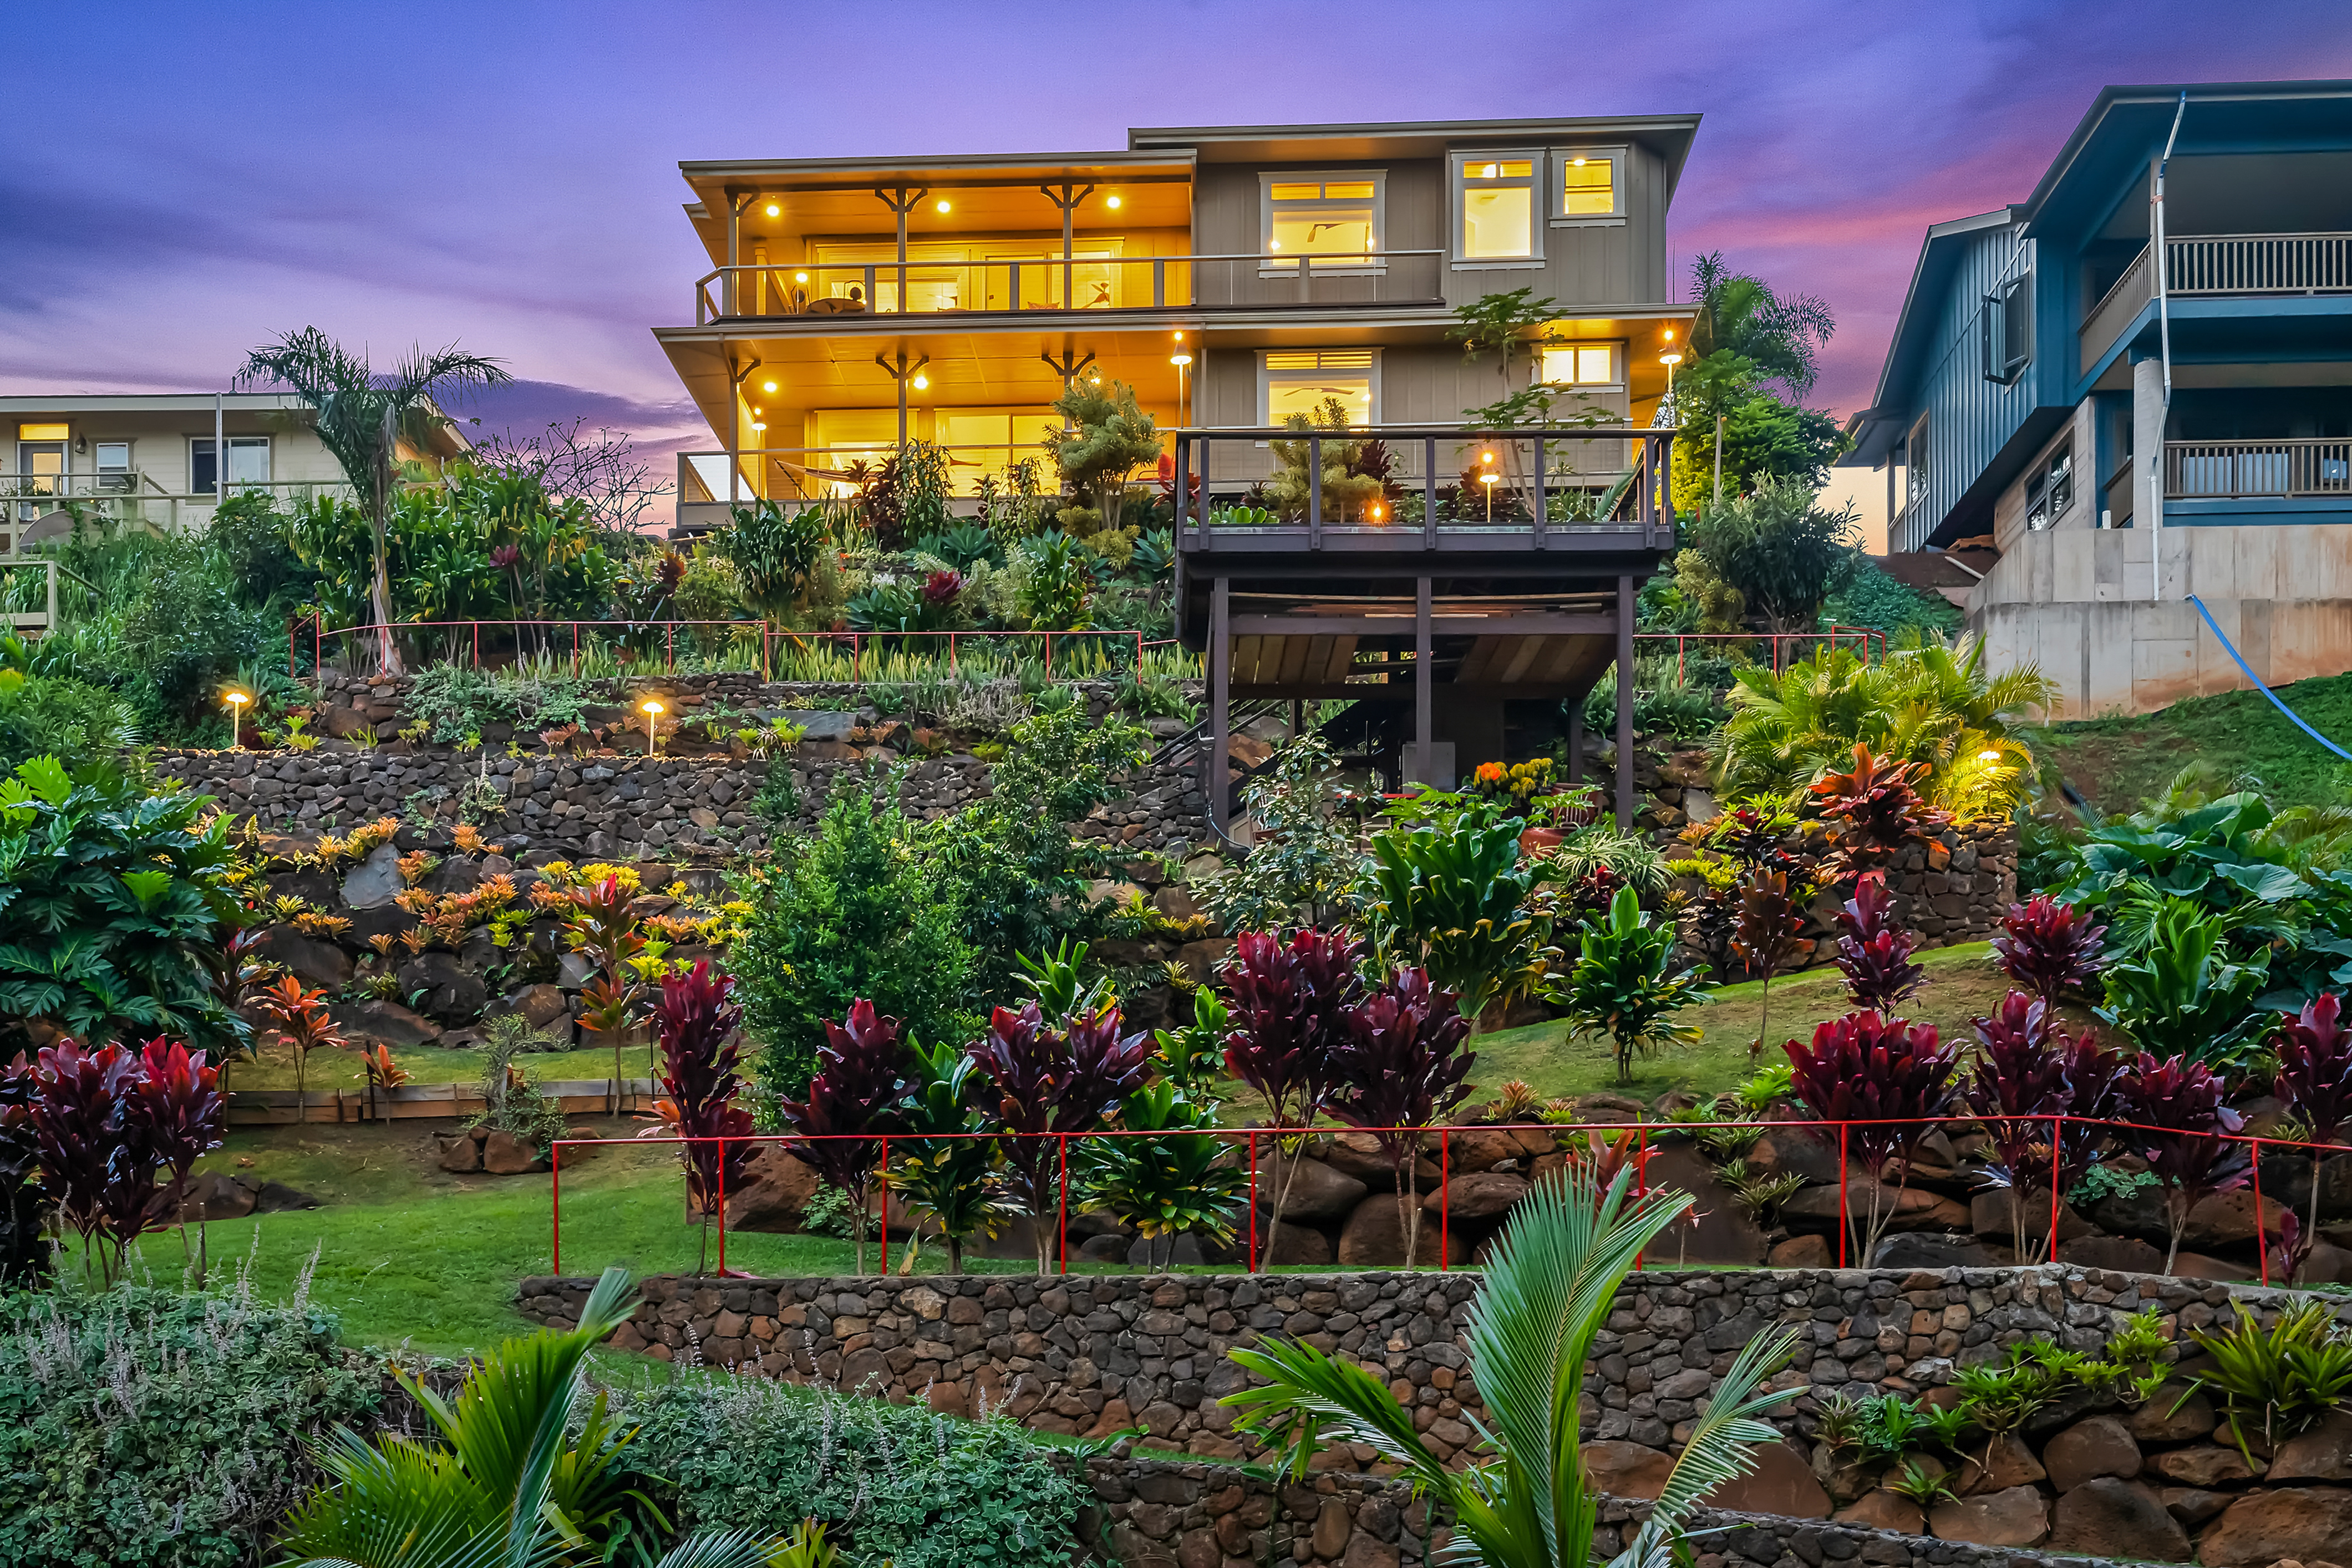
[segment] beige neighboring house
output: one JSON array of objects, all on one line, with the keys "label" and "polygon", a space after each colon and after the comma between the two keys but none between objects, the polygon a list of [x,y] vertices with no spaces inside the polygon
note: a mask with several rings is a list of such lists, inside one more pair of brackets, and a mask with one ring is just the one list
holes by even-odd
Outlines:
[{"label": "beige neighboring house", "polygon": [[[280,499],[329,489],[350,492],[343,468],[315,434],[310,406],[290,392],[129,394],[128,395],[15,395],[0,401],[0,558],[70,530],[74,509],[163,532],[205,527],[222,493],[224,451],[227,491],[265,488]],[[423,455],[440,460],[470,449],[459,429],[443,426]]]}]

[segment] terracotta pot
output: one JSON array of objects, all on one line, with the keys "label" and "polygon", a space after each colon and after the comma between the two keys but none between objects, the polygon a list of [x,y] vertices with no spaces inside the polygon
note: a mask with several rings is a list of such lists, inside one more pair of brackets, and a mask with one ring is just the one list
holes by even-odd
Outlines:
[{"label": "terracotta pot", "polygon": [[1565,841],[1566,834],[1559,830],[1542,828],[1530,828],[1523,831],[1517,840],[1520,854],[1531,858],[1558,846]]}]

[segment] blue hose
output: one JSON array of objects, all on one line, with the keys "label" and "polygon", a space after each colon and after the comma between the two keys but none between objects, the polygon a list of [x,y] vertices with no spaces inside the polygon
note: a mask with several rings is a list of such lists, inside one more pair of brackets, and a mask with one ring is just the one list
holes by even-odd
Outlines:
[{"label": "blue hose", "polygon": [[2340,758],[2352,762],[2352,755],[2321,734],[2294,712],[2255,674],[2222,632],[2200,599],[2192,594],[2188,601],[2195,605],[2206,624],[2250,682],[2281,712],[2306,734]]}]

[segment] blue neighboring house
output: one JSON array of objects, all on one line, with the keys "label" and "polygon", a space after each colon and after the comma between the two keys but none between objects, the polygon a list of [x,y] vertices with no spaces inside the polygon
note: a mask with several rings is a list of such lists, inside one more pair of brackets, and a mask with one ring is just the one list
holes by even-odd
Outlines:
[{"label": "blue neighboring house", "polygon": [[[1968,618],[1998,664],[2037,663],[2063,692],[2053,717],[2147,711],[2185,696],[2242,687],[2246,680],[2189,601],[2196,594],[2257,674],[2272,685],[2352,669],[2352,81],[2113,87],[2102,91],[2025,202],[1929,228],[1871,406],[1853,417],[1846,464],[1885,471],[1892,552],[1943,551],[1980,579],[1969,590]],[[2154,256],[2161,162],[2163,278]]]}]

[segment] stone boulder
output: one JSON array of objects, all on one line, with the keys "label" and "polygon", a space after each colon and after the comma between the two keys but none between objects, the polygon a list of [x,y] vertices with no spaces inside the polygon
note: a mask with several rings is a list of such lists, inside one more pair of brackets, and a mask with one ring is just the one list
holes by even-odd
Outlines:
[{"label": "stone boulder", "polygon": [[386,843],[373,849],[342,879],[341,894],[344,904],[353,911],[373,909],[391,904],[406,885],[399,869],[400,852],[394,844]]},{"label": "stone boulder", "polygon": [[2045,1444],[2041,1457],[2052,1487],[2063,1495],[2097,1477],[2126,1479],[2137,1475],[2142,1468],[2142,1454],[2124,1422],[2111,1415],[2095,1415],[2057,1433]]},{"label": "stone boulder", "polygon": [[2209,1436],[2215,1429],[2216,1416],[2211,1401],[2202,1390],[2187,1382],[2168,1382],[2126,1417],[2126,1425],[2135,1439],[2144,1443],[2184,1442]]},{"label": "stone boulder", "polygon": [[1713,1167],[1688,1144],[1672,1144],[1654,1148],[1643,1174],[1651,1187],[1670,1187],[1692,1194],[1696,1201],[1693,1210],[1662,1235],[1648,1256],[1660,1262],[1671,1259],[1675,1264],[1752,1266],[1765,1261],[1769,1245],[1748,1209],[1726,1187]]},{"label": "stone boulder", "polygon": [[1334,1260],[1331,1241],[1322,1231],[1303,1226],[1295,1226],[1286,1222],[1277,1227],[1266,1246],[1265,1261],[1271,1265],[1328,1266]]},{"label": "stone boulder", "polygon": [[[1404,1235],[1396,1194],[1370,1194],[1352,1210],[1339,1232],[1336,1260],[1343,1267],[1398,1267],[1404,1262]],[[1424,1217],[1419,1234],[1415,1260],[1419,1266],[1433,1266],[1439,1259],[1441,1228],[1433,1217]],[[1470,1247],[1459,1232],[1451,1235],[1445,1260],[1452,1265],[1469,1261]]]},{"label": "stone boulder", "polygon": [[2082,1267],[2119,1272],[2161,1274],[2165,1259],[2162,1249],[2146,1240],[2123,1236],[2094,1235],[2061,1243],[2058,1254],[2059,1261]]},{"label": "stone boulder", "polygon": [[249,1186],[229,1176],[216,1172],[195,1174],[183,1194],[177,1218],[182,1223],[238,1218],[254,1213],[258,1195],[258,1184]]},{"label": "stone boulder", "polygon": [[1805,1519],[1827,1519],[1832,1511],[1831,1498],[1804,1458],[1789,1443],[1764,1444],[1755,1451],[1756,1468],[1748,1474],[1722,1483],[1704,1499],[1701,1505],[1710,1509]]},{"label": "stone boulder", "polygon": [[[2154,1489],[2139,1482],[2102,1476],[2060,1496],[2049,1543],[2053,1550],[2128,1561],[2178,1563],[2190,1561],[2191,1548],[2185,1531],[2160,1501]],[[2249,1562],[2267,1563],[2286,1553],[2273,1552]],[[2209,1554],[2203,1561],[2212,1566],[2217,1561]]]},{"label": "stone boulder", "polygon": [[[1349,1216],[1367,1196],[1366,1185],[1310,1156],[1283,1159],[1271,1147],[1261,1145],[1256,1180],[1256,1202],[1262,1224],[1270,1220],[1278,1201],[1283,1221],[1307,1223],[1336,1221]],[[1246,1152],[1237,1151],[1229,1157],[1245,1161]]]},{"label": "stone boulder", "polygon": [[[2257,1231],[2255,1196],[2250,1189],[2244,1189],[2212,1195],[2198,1202],[2188,1213],[2182,1237],[2183,1248],[2209,1252],[2252,1246]],[[2275,1233],[2285,1208],[2275,1197],[2265,1196],[2262,1200],[2260,1212],[2263,1228]]]},{"label": "stone boulder", "polygon": [[778,1145],[762,1145],[751,1157],[744,1167],[744,1184],[739,1187],[730,1185],[726,1206],[726,1222],[730,1229],[795,1234],[802,1229],[806,1207],[824,1186],[813,1167]]},{"label": "stone boulder", "polygon": [[1819,1235],[1807,1235],[1789,1239],[1772,1246],[1766,1261],[1774,1269],[1826,1269],[1833,1266],[1835,1258],[1828,1239]]},{"label": "stone boulder", "polygon": [[395,979],[403,994],[415,997],[421,993],[421,1011],[436,1020],[450,1026],[469,1023],[478,1017],[488,998],[488,988],[480,977],[464,968],[453,954],[433,950],[418,956],[401,967]]},{"label": "stone boulder", "polygon": [[1424,1194],[1421,1206],[1426,1214],[1433,1217],[1443,1212],[1454,1223],[1497,1220],[1528,1191],[1529,1182],[1524,1177],[1502,1172],[1480,1171],[1453,1176],[1441,1189]]},{"label": "stone boulder", "polygon": [[1852,1504],[1837,1511],[1832,1517],[1838,1522],[1857,1524],[1864,1528],[1916,1536],[1925,1534],[1925,1517],[1919,1506],[1908,1499],[1882,1489],[1869,1490]]},{"label": "stone boulder", "polygon": [[2022,1437],[2011,1431],[1993,1437],[1980,1451],[1973,1439],[1968,1443],[1956,1490],[1963,1497],[2027,1487],[2046,1478],[2046,1469]]},{"label": "stone boulder", "polygon": [[2337,1411],[2325,1417],[2317,1426],[2280,1444],[2267,1471],[2267,1479],[2273,1483],[2289,1480],[2352,1480],[2352,1411]]},{"label": "stone boulder", "polygon": [[2199,1560],[2210,1568],[2257,1568],[2283,1561],[2352,1563],[2352,1490],[2330,1488],[2290,1487],[2242,1498],[2232,1503],[2199,1540]]},{"label": "stone boulder", "polygon": [[278,925],[265,928],[255,942],[255,951],[260,956],[280,965],[306,986],[338,992],[350,984],[355,967],[352,956],[331,943],[307,937],[289,925]]},{"label": "stone boulder", "polygon": [[[1994,1243],[2012,1243],[2015,1233],[2011,1221],[2016,1195],[2011,1187],[2000,1187],[1976,1193],[1969,1200],[1971,1228],[1978,1237]],[[2029,1196],[2023,1228],[2027,1240],[2048,1238],[2051,1218],[2046,1187],[2038,1202]],[[2062,1202],[2058,1209],[2058,1237],[2062,1246],[2067,1241],[2092,1235],[2092,1227],[2069,1205]]]},{"label": "stone boulder", "polygon": [[525,987],[489,1004],[484,1010],[484,1021],[507,1014],[518,1015],[534,1030],[542,1030],[569,1017],[569,1003],[561,988],[551,984],[541,983]]},{"label": "stone boulder", "polygon": [[523,1175],[549,1169],[549,1160],[536,1145],[509,1133],[493,1129],[482,1144],[482,1171],[493,1175]]},{"label": "stone boulder", "polygon": [[443,1039],[443,1029],[395,1001],[372,998],[361,1001],[330,1003],[330,1011],[337,1025],[355,1045],[386,1045],[396,1049],[434,1044]]},{"label": "stone boulder", "polygon": [[2202,1445],[2161,1452],[2150,1459],[2149,1468],[2164,1479],[2190,1489],[2206,1490],[2236,1485],[2252,1479],[2255,1473],[2234,1447]]},{"label": "stone boulder", "polygon": [[1874,1259],[1875,1266],[1881,1270],[1911,1269],[1985,1268],[1995,1262],[1992,1254],[1980,1243],[1966,1237],[1910,1232],[1899,1232],[1881,1239]]},{"label": "stone boulder", "polygon": [[1929,1515],[1928,1527],[1936,1538],[1990,1547],[2025,1547],[2039,1543],[2050,1531],[2050,1507],[2038,1489],[2029,1484],[1940,1502]]},{"label": "stone boulder", "polygon": [[[1343,1174],[1362,1183],[1368,1192],[1393,1192],[1395,1188],[1395,1168],[1376,1137],[1370,1133],[1341,1133],[1315,1146],[1314,1156]],[[1424,1155],[1418,1157],[1415,1166],[1416,1185],[1421,1191],[1434,1190],[1441,1174],[1435,1161]]]},{"label": "stone boulder", "polygon": [[482,1166],[482,1138],[477,1135],[482,1129],[475,1129],[451,1136],[443,1145],[438,1164],[441,1170],[453,1174],[473,1174],[480,1172]]},{"label": "stone boulder", "polygon": [[1675,1460],[1659,1450],[1624,1440],[1602,1440],[1581,1445],[1580,1458],[1589,1483],[1602,1492],[1613,1497],[1654,1500],[1661,1494],[1672,1472]]}]

